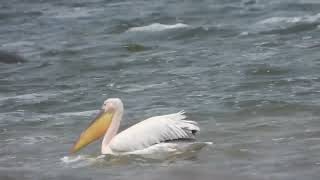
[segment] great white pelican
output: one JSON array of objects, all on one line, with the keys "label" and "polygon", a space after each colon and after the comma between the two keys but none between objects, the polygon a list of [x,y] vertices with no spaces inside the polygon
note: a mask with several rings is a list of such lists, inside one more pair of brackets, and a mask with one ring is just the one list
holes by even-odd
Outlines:
[{"label": "great white pelican", "polygon": [[79,138],[71,149],[71,153],[75,153],[87,145],[103,136],[101,147],[101,154],[121,154],[140,151],[146,151],[159,148],[164,149],[169,149],[176,146],[182,141],[186,142],[187,141],[194,140],[196,133],[200,131],[199,127],[195,121],[187,120],[183,111],[177,113],[152,117],[140,122],[117,134],[123,114],[124,110],[122,101],[118,98],[112,98],[105,100],[99,114],[92,122],[87,129],[83,131]]}]

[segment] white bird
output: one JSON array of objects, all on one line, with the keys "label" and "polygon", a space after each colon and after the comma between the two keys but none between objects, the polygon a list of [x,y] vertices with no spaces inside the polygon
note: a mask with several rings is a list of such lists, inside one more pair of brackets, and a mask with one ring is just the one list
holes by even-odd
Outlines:
[{"label": "white bird", "polygon": [[[194,140],[196,133],[200,131],[199,127],[195,121],[187,120],[183,111],[177,113],[152,117],[140,122],[117,134],[124,110],[122,101],[117,98],[106,99],[99,114],[88,127],[80,136],[78,140],[72,148],[71,153],[77,152],[78,151],[90,143],[98,139],[104,135],[101,147],[101,154],[117,154],[144,153],[152,151],[156,151],[160,149],[168,151],[175,149],[179,149],[179,140]],[[201,149],[205,144],[202,144],[199,149]]]}]

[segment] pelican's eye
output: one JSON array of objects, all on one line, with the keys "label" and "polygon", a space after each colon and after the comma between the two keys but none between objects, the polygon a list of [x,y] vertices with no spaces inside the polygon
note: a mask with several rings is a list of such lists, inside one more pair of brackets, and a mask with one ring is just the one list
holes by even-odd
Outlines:
[{"label": "pelican's eye", "polygon": [[105,109],[107,104],[105,101],[102,106],[102,109]]}]

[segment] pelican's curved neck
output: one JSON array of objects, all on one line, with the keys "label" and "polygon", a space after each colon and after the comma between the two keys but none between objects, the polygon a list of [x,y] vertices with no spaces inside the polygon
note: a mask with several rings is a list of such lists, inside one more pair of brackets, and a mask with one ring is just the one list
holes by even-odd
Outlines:
[{"label": "pelican's curved neck", "polygon": [[112,121],[109,128],[105,134],[102,142],[101,149],[101,153],[103,154],[107,154],[111,152],[111,150],[108,146],[113,137],[117,134],[120,124],[120,123],[122,119],[123,111],[123,107],[118,107],[113,116]]}]

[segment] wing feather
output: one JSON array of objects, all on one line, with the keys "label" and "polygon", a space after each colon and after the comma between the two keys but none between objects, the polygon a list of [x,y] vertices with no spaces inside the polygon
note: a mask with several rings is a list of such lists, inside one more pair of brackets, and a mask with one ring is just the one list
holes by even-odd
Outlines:
[{"label": "wing feather", "polygon": [[113,138],[109,145],[113,152],[126,152],[144,149],[152,145],[171,140],[184,139],[194,139],[194,133],[200,131],[200,129],[195,121],[187,120],[185,115],[183,111],[177,113],[159,116],[152,117],[138,123],[134,125],[123,131]]}]

